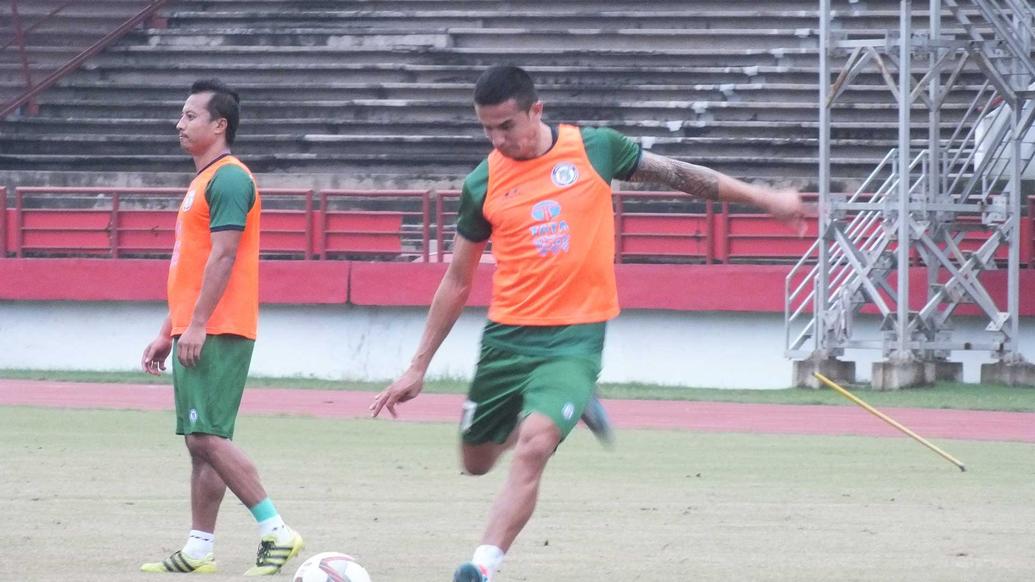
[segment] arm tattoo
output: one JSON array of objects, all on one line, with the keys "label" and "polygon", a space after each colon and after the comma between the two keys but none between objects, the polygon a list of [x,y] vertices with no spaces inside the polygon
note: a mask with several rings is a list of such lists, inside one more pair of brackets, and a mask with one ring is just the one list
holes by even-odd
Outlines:
[{"label": "arm tattoo", "polygon": [[636,169],[628,180],[632,182],[642,182],[659,183],[701,199],[719,201],[719,195],[718,176],[712,171],[703,167],[646,152],[644,152]]}]

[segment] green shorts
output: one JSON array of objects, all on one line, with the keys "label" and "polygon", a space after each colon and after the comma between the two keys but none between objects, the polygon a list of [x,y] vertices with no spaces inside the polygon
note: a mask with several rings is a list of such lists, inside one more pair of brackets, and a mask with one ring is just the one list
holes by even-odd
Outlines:
[{"label": "green shorts", "polygon": [[594,391],[601,368],[601,355],[551,357],[524,355],[483,345],[476,372],[464,404],[460,429],[463,443],[480,444],[488,442],[504,443],[520,421],[533,412],[549,417],[560,429],[562,441],[578,422]]},{"label": "green shorts", "polygon": [[173,377],[176,412],[176,434],[184,435],[196,433],[210,434],[224,437],[229,439],[233,437],[236,418],[242,397],[254,346],[254,340],[234,335],[211,335],[206,338],[199,361],[193,368],[186,368],[178,361],[178,339],[174,342],[173,359]]}]

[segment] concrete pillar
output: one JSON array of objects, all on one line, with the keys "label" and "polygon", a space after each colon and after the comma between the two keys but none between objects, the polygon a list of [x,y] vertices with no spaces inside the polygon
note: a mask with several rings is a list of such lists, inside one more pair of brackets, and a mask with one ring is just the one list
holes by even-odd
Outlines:
[{"label": "concrete pillar", "polygon": [[983,364],[981,368],[981,384],[996,384],[1010,386],[1022,386],[1035,387],[1035,365],[1025,361],[1009,362],[1001,361]]},{"label": "concrete pillar", "polygon": [[871,383],[874,390],[896,390],[904,388],[927,386],[935,382],[936,372],[936,366],[934,362],[926,361],[893,359],[877,362],[872,365]]},{"label": "concrete pillar", "polygon": [[855,362],[845,361],[835,358],[818,356],[813,356],[803,360],[797,360],[792,363],[792,376],[793,386],[818,389],[824,386],[813,376],[813,372],[817,372],[840,384],[850,384],[855,382]]},{"label": "concrete pillar", "polygon": [[938,382],[945,381],[943,382],[963,383],[963,362],[953,362],[942,360],[933,361],[935,368],[934,377],[934,381]]}]

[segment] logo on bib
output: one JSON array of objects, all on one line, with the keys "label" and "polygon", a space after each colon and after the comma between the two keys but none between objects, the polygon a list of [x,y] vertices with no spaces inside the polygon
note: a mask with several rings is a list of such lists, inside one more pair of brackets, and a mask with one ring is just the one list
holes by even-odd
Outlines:
[{"label": "logo on bib", "polygon": [[186,195],[180,210],[186,212],[190,210],[193,204],[195,197],[195,192],[192,188]]},{"label": "logo on bib", "polygon": [[544,256],[569,251],[570,241],[568,223],[562,219],[558,219],[562,212],[561,204],[554,200],[543,200],[534,205],[531,212],[531,217],[537,222],[529,228],[530,235],[539,255]]},{"label": "logo on bib", "polygon": [[565,420],[571,420],[574,414],[574,405],[569,402],[564,405],[562,409],[562,414]]},{"label": "logo on bib", "polygon": [[561,207],[559,203],[553,200],[545,200],[535,204],[532,209],[532,218],[540,222],[552,220],[561,214]]},{"label": "logo on bib", "polygon": [[571,185],[577,181],[579,177],[579,173],[577,167],[573,164],[569,162],[560,162],[551,170],[551,179],[555,186],[562,187],[566,187]]}]

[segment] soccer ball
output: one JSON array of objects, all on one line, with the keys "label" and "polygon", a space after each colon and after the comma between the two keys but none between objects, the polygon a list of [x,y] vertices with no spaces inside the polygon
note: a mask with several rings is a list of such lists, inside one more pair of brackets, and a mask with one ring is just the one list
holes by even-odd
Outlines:
[{"label": "soccer ball", "polygon": [[357,563],[348,555],[336,552],[324,552],[312,556],[303,562],[295,573],[292,582],[371,582],[371,578],[365,569]]}]

